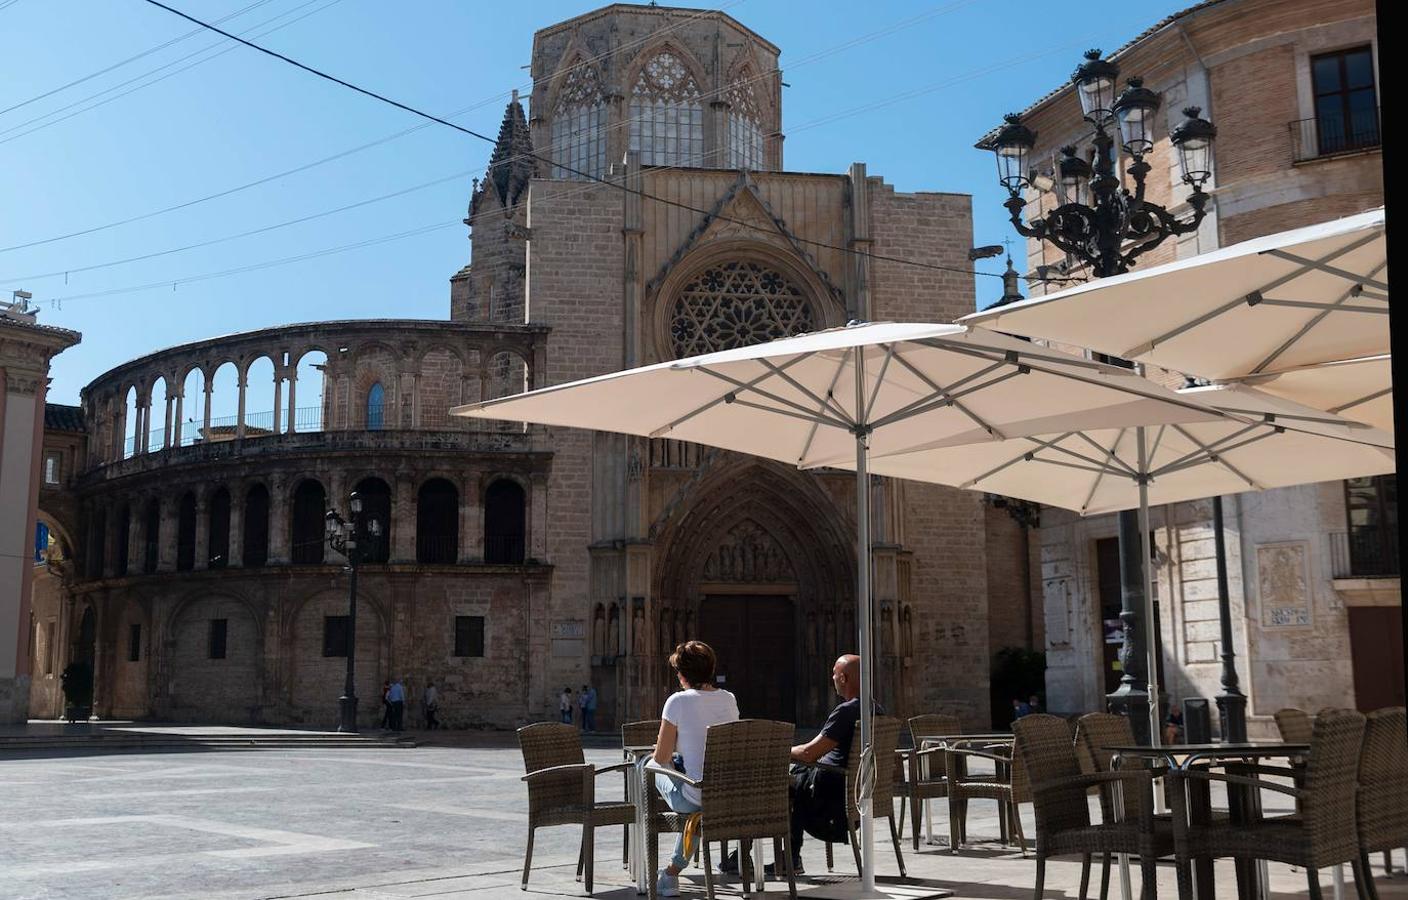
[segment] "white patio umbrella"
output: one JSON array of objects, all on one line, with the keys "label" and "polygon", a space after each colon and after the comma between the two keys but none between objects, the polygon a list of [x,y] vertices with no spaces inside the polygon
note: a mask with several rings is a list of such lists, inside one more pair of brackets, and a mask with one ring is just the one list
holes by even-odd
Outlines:
[{"label": "white patio umbrella", "polygon": [[[1138,509],[1140,535],[1149,533],[1149,504],[1174,503],[1225,494],[1394,472],[1393,437],[1385,432],[1243,386],[1225,385],[1179,391],[1235,418],[1154,426],[1064,430],[1047,435],[1018,437],[994,444],[936,447],[885,456],[871,455],[870,472],[994,493],[1072,510],[1084,515]],[[1147,609],[1143,612],[1152,741],[1158,746],[1159,642],[1152,614],[1152,571],[1146,558],[1143,568]]]},{"label": "white patio umbrella", "polygon": [[1078,346],[1217,381],[1310,365],[1389,353],[1387,262],[1383,208],[1345,218],[1259,238],[1160,266],[1103,279],[962,318],[961,323]]},{"label": "white patio umbrella", "polygon": [[[873,686],[871,620],[868,454],[895,454],[919,446],[999,441],[1051,432],[1060,428],[1091,429],[1137,424],[1160,425],[1206,421],[1220,414],[1117,367],[1106,366],[1003,335],[955,325],[880,323],[855,325],[596,377],[454,409],[456,415],[620,432],[649,437],[669,437],[762,456],[802,467],[843,463],[855,468],[857,480],[857,593],[861,671],[861,748],[867,754],[870,748]],[[873,821],[868,794],[862,798],[862,889],[874,893]]]},{"label": "white patio umbrella", "polygon": [[1264,392],[1302,403],[1313,408],[1328,411],[1391,433],[1394,427],[1391,369],[1391,355],[1385,354],[1376,356],[1305,366],[1263,375],[1250,376],[1238,380]]}]

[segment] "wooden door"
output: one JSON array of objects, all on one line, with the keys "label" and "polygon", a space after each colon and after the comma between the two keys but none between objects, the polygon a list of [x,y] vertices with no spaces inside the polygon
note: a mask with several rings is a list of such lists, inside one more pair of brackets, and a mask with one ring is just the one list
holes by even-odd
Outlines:
[{"label": "wooden door", "polygon": [[742,718],[761,718],[787,722],[795,722],[795,635],[792,603],[787,597],[760,595],[710,595],[702,602],[699,619],[701,639],[714,649],[718,660],[716,675],[719,685],[735,694]]},{"label": "wooden door", "polygon": [[1351,651],[1356,706],[1361,711],[1370,711],[1388,706],[1401,706],[1405,704],[1404,664],[1404,649],[1401,607],[1348,607]]}]

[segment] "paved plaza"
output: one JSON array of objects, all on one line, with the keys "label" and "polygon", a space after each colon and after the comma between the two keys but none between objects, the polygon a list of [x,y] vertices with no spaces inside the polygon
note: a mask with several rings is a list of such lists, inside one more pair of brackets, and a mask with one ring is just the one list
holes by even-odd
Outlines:
[{"label": "paved plaza", "polygon": [[[0,898],[15,900],[203,898],[207,900],[344,897],[354,900],[524,896],[517,888],[526,831],[526,793],[519,780],[522,760],[510,734],[475,738],[475,745],[389,749],[89,754],[35,752],[0,757]],[[996,844],[997,826],[990,804],[974,803],[968,831],[977,845],[955,857],[946,850],[947,815],[937,810],[933,831],[942,844],[904,853],[911,873],[972,900],[1014,900],[1031,897],[1034,863]],[[581,896],[573,875],[580,830],[561,827],[539,830],[530,895]],[[621,861],[621,828],[597,832],[597,897],[634,898]],[[1076,897],[1079,867],[1062,859],[1049,866],[1048,897]],[[1272,865],[1273,897],[1305,896],[1303,874]],[[1408,878],[1379,879],[1381,894],[1408,896]],[[825,872],[821,848],[813,843],[803,853],[811,875]],[[1160,869],[1160,896],[1177,897],[1171,866]],[[879,874],[897,874],[892,852],[880,843]],[[1219,865],[1221,896],[1232,897],[1230,864]],[[609,749],[593,749],[588,759],[607,764],[620,758]],[[849,853],[838,847],[838,873],[850,873]],[[604,791],[620,791],[618,775],[600,780]],[[686,895],[703,896],[702,883],[686,880]],[[1332,877],[1322,872],[1327,897]]]}]

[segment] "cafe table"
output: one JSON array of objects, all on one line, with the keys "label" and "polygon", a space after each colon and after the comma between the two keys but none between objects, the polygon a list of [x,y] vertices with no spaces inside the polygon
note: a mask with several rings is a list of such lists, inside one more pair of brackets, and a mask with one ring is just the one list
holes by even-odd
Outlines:
[{"label": "cafe table", "polygon": [[[1113,754],[1112,767],[1119,768],[1127,761],[1139,760],[1147,764],[1164,765],[1170,770],[1186,771],[1199,764],[1221,767],[1227,764],[1243,763],[1282,758],[1290,760],[1303,757],[1310,751],[1307,744],[1271,742],[1178,744],[1155,747],[1119,745],[1103,748]],[[1237,859],[1236,863],[1239,900],[1263,900],[1268,892],[1265,862]],[[1261,812],[1259,790],[1243,785],[1227,784],[1229,812],[1235,822],[1247,822],[1259,817]],[[1207,782],[1190,781],[1187,795],[1189,822],[1194,826],[1211,812],[1210,786]],[[1196,860],[1193,866],[1194,895],[1199,900],[1212,900],[1215,896],[1212,859]],[[1120,859],[1121,892],[1124,900],[1129,900],[1131,893],[1128,855],[1121,854]],[[1119,785],[1116,789],[1117,810],[1122,811]],[[1291,778],[1292,770],[1288,768],[1285,775]]]},{"label": "cafe table", "polygon": [[[984,750],[995,748],[1012,748],[1015,736],[1010,732],[988,732],[963,734],[931,735],[921,738],[917,751],[960,749],[964,748]],[[930,801],[927,797],[923,802],[925,821],[925,842],[929,845],[935,845],[932,829],[932,815]],[[924,754],[920,760],[920,777],[925,780],[931,779],[930,765],[934,754]],[[1000,836],[1005,843],[1007,839],[1007,827],[1005,818],[999,815]],[[916,750],[901,749],[896,752],[903,758]],[[911,826],[917,829],[917,821]],[[961,764],[960,771],[965,771]]]},{"label": "cafe table", "polygon": [[627,788],[627,800],[635,806],[635,821],[629,830],[629,872],[636,886],[636,894],[646,894],[649,888],[648,881],[654,874],[646,870],[646,848],[645,843],[648,788],[641,763],[650,758],[654,751],[654,745],[627,745],[622,748],[626,761],[636,764],[634,770],[626,780]]}]

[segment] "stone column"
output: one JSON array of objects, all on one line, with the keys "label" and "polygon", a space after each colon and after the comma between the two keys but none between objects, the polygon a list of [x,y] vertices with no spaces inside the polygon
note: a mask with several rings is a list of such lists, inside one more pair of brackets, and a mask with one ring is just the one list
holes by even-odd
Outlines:
[{"label": "stone column", "polygon": [[247,378],[246,372],[241,371],[238,380],[238,405],[236,431],[235,435],[236,439],[243,439],[245,435],[246,398]]},{"label": "stone column", "polygon": [[411,377],[411,429],[418,429],[422,428],[422,407],[420,389],[420,376],[419,372],[412,372]]},{"label": "stone column", "polygon": [[112,420],[113,428],[109,450],[109,461],[119,461],[125,457],[126,406],[124,400],[120,406],[114,400],[114,408]]},{"label": "stone column", "polygon": [[172,430],[171,428],[169,446],[178,448],[182,445],[183,427],[183,410],[184,390],[182,386],[180,393],[176,394]]},{"label": "stone column", "polygon": [[142,571],[143,555],[143,544],[141,531],[142,521],[143,503],[139,500],[134,499],[129,504],[128,546],[122,551],[126,553],[128,575],[137,574]]},{"label": "stone column", "polygon": [[282,433],[281,420],[282,408],[283,384],[280,372],[276,369],[273,379],[275,389],[271,425],[271,434],[276,435]]},{"label": "stone column", "polygon": [[484,516],[482,502],[482,493],[479,474],[475,472],[462,478],[461,491],[458,558],[461,564],[482,562],[484,558],[483,540],[484,536]]},{"label": "stone column", "polygon": [[31,559],[36,523],[35,506],[39,482],[46,375],[43,370],[0,365],[0,432],[5,438],[0,458],[0,539],[5,552],[0,554],[0,722],[25,722],[29,711],[29,604],[33,565]]},{"label": "stone column", "polygon": [[231,496],[230,505],[230,528],[227,567],[241,567],[243,563],[243,544],[245,509],[249,484],[237,483],[229,486]]},{"label": "stone column", "polygon": [[535,559],[540,562],[547,559],[546,547],[547,543],[547,475],[543,473],[534,473],[531,478],[529,495],[527,499],[529,510],[527,525],[527,558]]},{"label": "stone column", "polygon": [[158,572],[175,572],[178,540],[177,504],[178,498],[162,495],[159,500],[160,508],[160,540],[158,548]]},{"label": "stone column", "polygon": [[288,412],[287,423],[285,431],[290,434],[296,433],[296,417],[297,413],[296,396],[296,387],[297,381],[296,368],[290,367],[287,377],[288,385]]},{"label": "stone column", "polygon": [[279,475],[270,479],[268,485],[269,495],[269,548],[268,561],[269,565],[286,564],[290,562],[290,506],[288,492],[288,476]]},{"label": "stone column", "polygon": [[209,569],[210,533],[210,522],[209,513],[211,489],[203,484],[196,492],[194,559],[193,567],[196,571]]},{"label": "stone column", "polygon": [[171,392],[171,382],[168,380],[163,415],[162,450],[171,447],[171,438],[173,430],[174,398]]},{"label": "stone column", "polygon": [[149,390],[138,394],[137,405],[138,413],[137,430],[135,437],[135,452],[140,453],[148,453],[150,430],[149,423],[151,398]]},{"label": "stone column", "polygon": [[415,524],[417,520],[416,510],[415,484],[409,474],[397,474],[394,487],[393,520],[391,538],[391,563],[409,563],[416,561]]},{"label": "stone column", "polygon": [[207,377],[204,387],[204,401],[202,437],[206,440],[210,440],[210,434],[212,414],[212,406],[213,386]]}]

